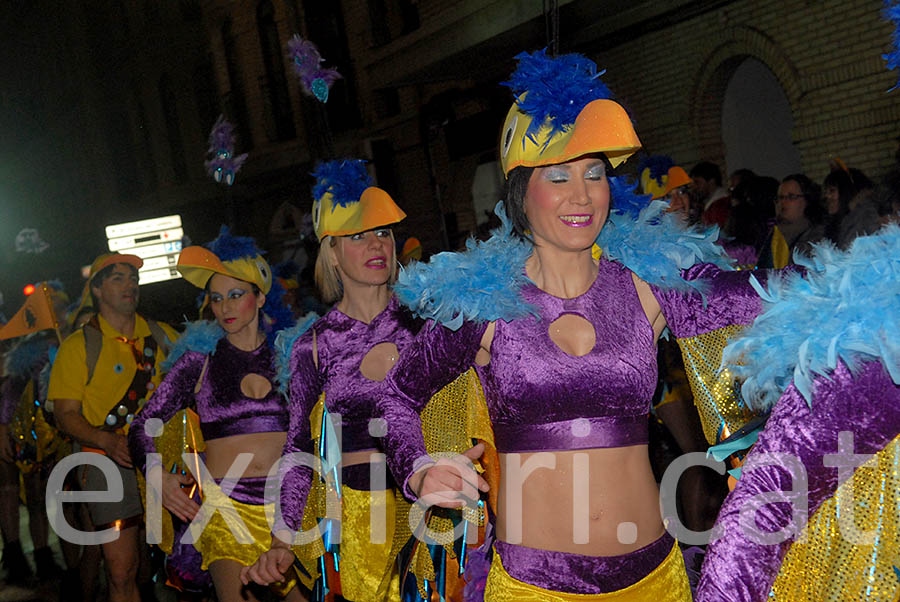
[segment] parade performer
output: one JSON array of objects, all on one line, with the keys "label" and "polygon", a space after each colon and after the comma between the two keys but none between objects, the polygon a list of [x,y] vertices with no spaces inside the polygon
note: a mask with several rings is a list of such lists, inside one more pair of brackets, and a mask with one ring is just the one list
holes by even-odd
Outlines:
[{"label": "parade performer", "polygon": [[[453,459],[430,459],[419,435],[421,405],[438,389],[473,365],[484,388],[500,459],[495,551],[484,594],[486,600],[690,600],[690,592],[679,547],[665,530],[647,450],[647,416],[656,381],[656,340],[667,326],[685,348],[705,340],[715,352],[733,325],[749,324],[762,306],[745,273],[720,269],[727,264],[714,242],[718,233],[689,230],[661,203],[635,197],[630,185],[611,171],[641,147],[628,115],[599,80],[594,63],[577,54],[550,58],[539,52],[519,55],[519,67],[508,84],[518,96],[507,116],[500,139],[501,164],[508,180],[505,200],[498,213],[505,224],[486,243],[470,243],[468,252],[436,254],[428,265],[414,265],[402,274],[395,293],[421,315],[442,323],[425,326],[387,378],[392,391],[377,407],[389,426],[383,443],[391,470],[406,495],[442,506],[458,506],[488,487],[465,462],[481,453],[480,445]],[[722,405],[705,409],[712,438],[730,428]]]},{"label": "parade performer", "polygon": [[[271,269],[251,238],[232,236],[224,226],[219,236],[206,247],[190,246],[180,252],[177,268],[186,280],[205,291],[204,303],[209,305],[216,320],[193,322],[169,355],[170,371],[148,403],[136,417],[128,439],[136,466],[147,470],[148,483],[161,482],[162,505],[182,521],[192,521],[189,529],[202,559],[202,568],[210,571],[219,601],[255,600],[253,593],[245,590],[239,579],[240,566],[253,562],[268,548],[272,507],[264,504],[265,477],[282,452],[288,425],[287,405],[275,386],[274,339],[279,330],[294,324],[289,312],[281,303],[281,288],[274,284]],[[192,474],[172,473],[157,456],[147,456],[157,451],[152,420],[166,422],[188,408],[195,408],[205,450],[205,466],[187,464]],[[275,589],[287,600],[303,600],[294,578],[288,578]],[[225,475],[242,454],[253,454],[239,476]],[[198,486],[203,500],[203,510],[189,495],[193,486]]]},{"label": "parade performer", "polygon": [[784,600],[871,600],[893,602],[900,592],[900,474],[900,349],[896,339],[900,316],[900,228],[890,225],[877,234],[856,239],[846,253],[826,244],[818,247],[810,259],[796,258],[807,269],[806,276],[793,275],[769,280],[764,313],[725,350],[736,374],[747,377],[742,393],[749,403],[772,414],[744,462],[738,482],[721,509],[705,559],[697,599],[702,602]]},{"label": "parade performer", "polygon": [[[390,291],[398,270],[391,226],[406,217],[385,190],[372,186],[363,161],[341,159],[317,167],[312,219],[321,245],[315,271],[317,285],[324,300],[336,305],[305,332],[302,326],[284,336],[283,382],[288,386],[291,421],[285,453],[319,451],[326,465],[316,477],[308,467],[283,471],[281,498],[285,529],[308,531],[325,514],[323,488],[340,499],[340,521],[324,520],[322,540],[315,546],[294,549],[299,559],[319,578],[312,596],[317,600],[340,598],[353,601],[400,600],[400,576],[395,560],[410,536],[407,516],[409,509],[386,470],[383,457],[377,450],[386,425],[370,421],[387,372],[422,324],[400,305]],[[277,578],[293,561],[289,535],[272,538],[272,551],[245,572],[245,578],[265,583]],[[336,414],[340,414],[339,465],[327,455],[339,438],[331,425]],[[467,424],[464,411],[455,423],[438,428],[445,437]],[[340,544],[332,539],[340,529]],[[468,440],[454,451],[471,446]],[[373,525],[384,525],[380,534]]]},{"label": "parade performer", "polygon": [[[71,452],[71,445],[53,426],[52,408],[46,408],[46,386],[40,387],[39,382],[59,344],[57,334],[50,329],[20,337],[5,355],[2,387],[0,391],[0,527],[3,537],[3,564],[12,582],[25,579],[32,573],[23,556],[19,539],[19,508],[20,474],[29,520],[29,528],[34,548],[34,558],[38,578],[44,580],[54,577],[60,570],[48,545],[49,525],[44,501],[47,479],[57,459]],[[49,301],[53,306],[53,316],[64,316],[69,299],[58,280],[45,283]],[[60,336],[67,336],[71,329],[64,320],[59,326]],[[43,291],[38,290],[33,294],[42,295]],[[61,542],[64,547],[70,544]]]},{"label": "parade performer", "polygon": [[[143,509],[135,472],[127,446],[127,429],[140,406],[150,397],[162,378],[161,366],[171,341],[178,337],[170,326],[141,317],[136,311],[139,300],[138,271],[144,262],[135,255],[108,253],[95,258],[82,297],[82,305],[90,304],[97,313],[80,329],[64,340],[54,361],[49,381],[48,400],[54,403],[54,413],[60,430],[69,435],[79,446],[77,450],[106,456],[110,462],[100,461],[119,471],[123,489],[122,499],[115,502],[86,502],[95,530],[117,529],[117,538],[101,545],[106,567],[110,601],[133,600],[138,596],[138,588],[153,588],[153,583],[137,583],[144,547],[140,537]],[[107,491],[107,481],[103,470],[92,464],[82,464],[77,475],[81,491]]]}]

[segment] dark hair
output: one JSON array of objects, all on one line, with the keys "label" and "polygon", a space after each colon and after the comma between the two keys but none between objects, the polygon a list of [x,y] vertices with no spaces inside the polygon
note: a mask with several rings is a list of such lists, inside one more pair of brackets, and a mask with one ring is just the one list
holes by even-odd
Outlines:
[{"label": "dark hair", "polygon": [[111,276],[116,266],[120,265],[124,265],[130,268],[134,274],[138,274],[139,270],[132,265],[127,263],[115,263],[107,266],[98,271],[90,280],[90,284],[89,289],[93,305],[95,311],[99,311],[99,302],[93,291],[93,287],[101,287],[104,281]]},{"label": "dark hair", "polygon": [[[510,171],[506,180],[503,193],[504,205],[507,214],[512,224],[515,235],[524,240],[533,241],[526,233],[531,227],[525,212],[524,201],[532,174],[536,168],[520,166]],[[598,154],[598,158],[604,163],[607,178],[613,177],[615,173],[613,168],[605,154]],[[610,195],[610,206],[614,200]]]},{"label": "dark hair", "polygon": [[744,178],[735,188],[732,194],[733,205],[724,229],[725,234],[733,238],[738,243],[751,246],[758,249],[765,238],[768,231],[768,222],[774,215],[774,206],[773,199],[776,194],[778,182],[773,178],[755,176],[751,178]]},{"label": "dark hair", "polygon": [[717,186],[721,186],[722,182],[722,176],[719,166],[710,162],[705,161],[697,164],[691,169],[689,175],[691,178],[698,177],[702,178],[708,181],[712,180],[716,182]]},{"label": "dark hair", "polygon": [[819,186],[804,174],[797,173],[786,176],[782,179],[782,183],[793,181],[798,184],[806,201],[804,214],[814,225],[823,222],[824,212],[821,201],[821,190]]},{"label": "dark hair", "polygon": [[850,209],[849,204],[858,191],[851,176],[848,172],[841,169],[833,169],[825,178],[823,182],[823,188],[834,187],[838,192],[838,208],[835,214],[829,216],[827,205],[824,209],[826,222],[825,233],[827,238],[836,244],[839,240],[841,223],[844,217],[849,213]]},{"label": "dark hair", "polygon": [[522,239],[531,241],[531,238],[525,233],[531,228],[525,213],[524,200],[530,179],[535,168],[520,166],[510,171],[507,177],[503,194],[505,210],[512,224],[515,235]]}]

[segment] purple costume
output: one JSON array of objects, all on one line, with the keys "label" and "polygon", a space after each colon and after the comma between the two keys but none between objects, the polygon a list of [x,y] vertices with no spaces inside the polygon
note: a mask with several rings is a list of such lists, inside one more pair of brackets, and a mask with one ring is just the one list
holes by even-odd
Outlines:
[{"label": "purple costume", "polygon": [[[374,403],[381,395],[383,383],[365,378],[360,371],[361,361],[370,349],[381,342],[393,343],[402,352],[421,326],[421,322],[400,306],[392,296],[387,307],[368,324],[349,317],[336,308],[330,310],[295,341],[290,351],[290,382],[289,389],[290,421],[284,454],[296,452],[314,453],[309,416],[320,397],[324,393],[327,412],[341,415],[341,452],[374,450],[381,446],[369,430],[370,419],[374,417]],[[300,530],[303,512],[311,485],[312,471],[307,467],[295,467],[282,476],[281,500],[284,519],[288,527],[295,531]],[[344,468],[342,482],[353,489],[365,491],[370,489],[368,465],[358,465]],[[312,350],[315,332],[315,356]]]},{"label": "purple costume", "polygon": [[[597,278],[585,294],[570,300],[553,297],[529,282],[520,291],[522,300],[537,309],[538,316],[496,322],[489,365],[476,367],[485,393],[499,453],[551,450],[568,450],[638,445],[647,443],[647,416],[656,382],[656,349],[652,329],[641,306],[630,271],[617,262],[600,259]],[[389,377],[394,391],[378,405],[389,426],[384,446],[391,470],[411,498],[406,481],[421,464],[428,461],[420,433],[419,413],[430,396],[472,365],[488,322],[468,321],[455,331],[440,327],[425,327]],[[543,588],[582,594],[608,593],[638,582],[658,565],[671,549],[673,540],[668,536],[630,554],[603,558],[532,549],[499,542],[497,549],[510,576]],[[761,300],[748,284],[748,272],[725,272],[710,264],[699,264],[683,272],[684,280],[706,280],[705,300],[699,293],[688,293],[652,286],[671,330],[678,337],[689,337],[728,325],[749,323],[761,309]],[[548,325],[563,314],[574,314],[587,320],[597,333],[594,348],[585,356],[575,357],[559,349],[548,335]]]},{"label": "purple costume", "polygon": [[[147,454],[155,451],[154,440],[144,431],[144,423],[152,417],[167,422],[179,411],[193,406],[195,401],[204,440],[208,440],[241,434],[271,432],[286,432],[288,424],[287,408],[275,385],[262,399],[252,399],[241,391],[241,381],[246,375],[257,374],[274,383],[275,373],[272,349],[265,343],[252,351],[242,351],[231,344],[226,337],[221,337],[211,355],[196,351],[186,351],[175,363],[146,405],[136,416],[128,433],[132,458],[136,466],[143,470]],[[241,478],[241,484],[234,490],[236,500],[251,504],[263,504],[264,477]],[[208,356],[209,359],[199,392],[193,393]]]}]

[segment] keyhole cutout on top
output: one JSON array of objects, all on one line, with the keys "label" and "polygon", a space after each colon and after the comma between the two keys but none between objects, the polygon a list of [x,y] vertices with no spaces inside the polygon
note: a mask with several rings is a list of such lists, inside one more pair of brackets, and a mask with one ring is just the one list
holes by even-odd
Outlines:
[{"label": "keyhole cutout on top", "polygon": [[272,391],[272,383],[266,378],[258,374],[250,373],[243,378],[240,385],[241,391],[246,397],[254,399],[262,399]]},{"label": "keyhole cutout on top", "polygon": [[596,332],[592,324],[583,317],[573,314],[564,314],[552,322],[548,328],[549,337],[562,351],[569,355],[577,357],[587,355],[594,347],[596,343]]},{"label": "keyhole cutout on top", "polygon": [[397,346],[390,342],[383,342],[374,346],[367,352],[362,361],[359,369],[363,376],[369,380],[379,382],[383,381],[390,370],[397,361],[399,354]]}]

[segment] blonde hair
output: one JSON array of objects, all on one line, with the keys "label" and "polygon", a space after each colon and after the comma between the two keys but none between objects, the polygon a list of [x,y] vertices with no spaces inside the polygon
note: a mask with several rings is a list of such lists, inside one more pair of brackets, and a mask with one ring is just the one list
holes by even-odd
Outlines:
[{"label": "blonde hair", "polygon": [[[329,305],[338,301],[343,297],[343,286],[337,268],[336,250],[337,242],[336,237],[328,235],[321,240],[314,270],[314,280],[323,302]],[[394,250],[394,260],[390,263],[389,287],[396,282],[398,273],[398,265],[396,257],[396,250]],[[392,248],[395,247],[393,232],[391,229],[391,238]]]}]

